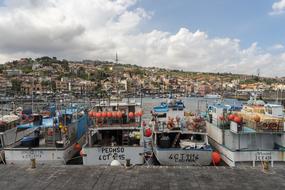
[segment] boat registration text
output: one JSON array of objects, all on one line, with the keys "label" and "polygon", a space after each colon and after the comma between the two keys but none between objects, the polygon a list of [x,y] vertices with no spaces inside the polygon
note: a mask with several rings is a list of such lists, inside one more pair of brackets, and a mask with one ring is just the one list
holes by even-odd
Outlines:
[{"label": "boat registration text", "polygon": [[194,162],[199,159],[199,155],[197,154],[187,154],[181,153],[178,153],[174,154],[170,154],[169,157],[170,160],[174,160],[174,162]]}]

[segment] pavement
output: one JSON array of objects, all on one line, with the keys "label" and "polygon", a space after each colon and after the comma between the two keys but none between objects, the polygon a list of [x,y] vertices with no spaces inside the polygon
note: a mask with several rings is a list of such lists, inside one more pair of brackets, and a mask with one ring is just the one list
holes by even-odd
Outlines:
[{"label": "pavement", "polygon": [[285,167],[278,167],[270,168],[269,172],[265,172],[259,167],[242,167],[234,168],[222,166],[218,167],[209,166],[207,167],[188,167],[144,166],[130,168],[118,167],[102,167],[75,165],[59,166],[53,166],[39,165],[34,170],[27,166],[7,165],[0,165],[0,190],[44,190],[48,189],[89,190],[93,189],[100,190],[113,190],[120,189],[124,190],[133,189],[133,190],[144,189],[148,190],[153,189],[174,190],[193,189],[197,190],[204,189],[224,189],[231,190],[240,189],[244,190],[255,189],[272,189],[276,190],[281,189],[285,189]]}]

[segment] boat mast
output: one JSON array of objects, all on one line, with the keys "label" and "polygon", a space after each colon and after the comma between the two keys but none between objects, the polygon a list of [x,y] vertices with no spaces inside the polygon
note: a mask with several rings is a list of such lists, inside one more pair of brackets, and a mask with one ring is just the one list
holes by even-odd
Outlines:
[{"label": "boat mast", "polygon": [[[116,74],[115,78],[116,82],[116,93],[117,93],[116,97],[117,95],[116,99],[117,107],[117,112],[118,110],[118,100],[119,94],[118,90],[119,92],[118,87],[118,77],[117,72],[115,72]],[[116,51],[116,58],[115,56],[116,66],[118,66],[118,54]]]},{"label": "boat mast", "polygon": [[34,63],[32,66],[32,113],[33,115],[34,105],[34,99],[33,101],[34,97]]}]

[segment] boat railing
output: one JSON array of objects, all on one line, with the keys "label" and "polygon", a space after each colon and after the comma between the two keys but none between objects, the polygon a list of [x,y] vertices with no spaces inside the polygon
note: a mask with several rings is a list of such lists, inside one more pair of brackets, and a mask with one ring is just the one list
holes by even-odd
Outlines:
[{"label": "boat railing", "polygon": [[[242,130],[238,132],[243,133],[247,133],[251,132],[262,133],[283,133],[284,131],[284,122],[254,122],[248,121],[243,124],[242,129]],[[250,130],[251,129],[253,130]]]},{"label": "boat railing", "polygon": [[96,128],[113,128],[116,127],[114,128],[122,127],[120,128],[129,127],[139,127],[140,125],[140,123],[138,122],[134,122],[130,123],[97,123],[93,126]]},{"label": "boat railing", "polygon": [[154,124],[154,130],[155,132],[174,131],[180,131],[187,132],[192,133],[190,132],[197,133],[206,133],[206,127],[202,127],[197,125],[192,125],[190,124],[185,126],[180,124],[176,124],[173,128],[169,128],[166,123],[161,122],[159,123]]}]

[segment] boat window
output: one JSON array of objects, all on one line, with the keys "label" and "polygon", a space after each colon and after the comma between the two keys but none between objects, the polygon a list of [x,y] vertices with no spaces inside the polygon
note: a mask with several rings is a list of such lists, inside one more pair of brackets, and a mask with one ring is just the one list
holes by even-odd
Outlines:
[{"label": "boat window", "polygon": [[157,118],[166,118],[167,114],[165,113],[161,114],[157,114]]},{"label": "boat window", "polygon": [[204,136],[199,134],[183,134],[182,136],[181,134],[181,139],[190,139],[192,141],[200,141],[204,140]]},{"label": "boat window", "polygon": [[157,143],[158,147],[163,148],[180,148],[180,143],[183,142],[187,141],[188,142],[193,142],[197,143],[198,142],[204,144],[205,138],[204,140],[204,135],[196,134],[189,134],[171,133],[165,133],[163,134],[159,134],[157,137]]}]

